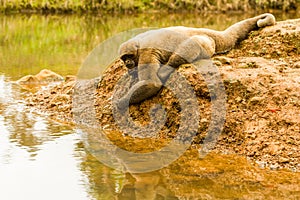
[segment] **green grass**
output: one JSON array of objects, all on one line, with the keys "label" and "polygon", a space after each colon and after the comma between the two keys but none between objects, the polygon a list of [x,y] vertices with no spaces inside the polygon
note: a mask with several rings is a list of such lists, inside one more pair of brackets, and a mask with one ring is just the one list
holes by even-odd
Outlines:
[{"label": "green grass", "polygon": [[79,13],[86,12],[109,13],[126,13],[150,11],[217,11],[237,10],[241,11],[263,9],[273,9],[288,10],[295,9],[300,2],[300,0],[224,0],[0,0],[0,10],[7,13],[14,12],[26,12],[59,13]]}]

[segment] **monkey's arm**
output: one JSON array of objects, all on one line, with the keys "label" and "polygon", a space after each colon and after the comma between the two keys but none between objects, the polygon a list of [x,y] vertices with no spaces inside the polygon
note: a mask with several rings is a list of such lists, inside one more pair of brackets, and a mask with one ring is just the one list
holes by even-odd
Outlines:
[{"label": "monkey's arm", "polygon": [[139,58],[138,71],[138,75],[139,81],[131,87],[127,93],[119,100],[118,104],[119,108],[124,108],[124,105],[125,107],[128,101],[130,105],[131,104],[138,103],[158,93],[162,86],[162,83],[157,74],[160,67],[160,63],[158,59],[154,53],[153,55],[153,52],[146,50],[147,52],[142,53]]},{"label": "monkey's arm", "polygon": [[194,35],[197,34],[199,35],[204,34],[208,36],[214,40],[216,49],[215,48],[215,53],[222,53],[226,52],[230,50],[239,42],[245,39],[251,31],[260,28],[267,26],[274,25],[276,20],[275,19],[275,18],[272,14],[266,13],[252,18],[246,19],[237,23],[234,24],[223,31],[217,31],[203,28],[199,28],[198,30],[189,31]]},{"label": "monkey's arm", "polygon": [[118,107],[121,108],[125,108],[126,105],[131,104],[139,103],[148,98],[158,93],[162,86],[161,85],[157,85],[150,80],[143,80],[138,82],[130,88],[130,89],[117,103]]},{"label": "monkey's arm", "polygon": [[260,28],[267,26],[274,25],[275,23],[275,17],[271,14],[267,13],[252,18],[246,19],[235,24],[231,26],[224,31],[222,33],[224,38],[228,38],[230,39],[228,44],[227,45],[226,43],[227,47],[220,48],[221,51],[224,50],[233,48],[237,43],[245,39],[251,31]]}]

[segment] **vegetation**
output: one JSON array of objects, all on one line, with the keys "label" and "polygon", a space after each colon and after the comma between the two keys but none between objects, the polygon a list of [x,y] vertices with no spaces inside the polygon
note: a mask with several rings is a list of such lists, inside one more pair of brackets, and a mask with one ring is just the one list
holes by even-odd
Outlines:
[{"label": "vegetation", "polygon": [[79,13],[86,12],[109,13],[129,13],[136,12],[161,10],[178,12],[179,11],[238,11],[244,11],[262,9],[279,9],[285,11],[295,9],[300,4],[300,0],[82,0],[11,0],[0,0],[0,8],[1,12],[9,13],[14,12],[28,12],[51,13]]}]

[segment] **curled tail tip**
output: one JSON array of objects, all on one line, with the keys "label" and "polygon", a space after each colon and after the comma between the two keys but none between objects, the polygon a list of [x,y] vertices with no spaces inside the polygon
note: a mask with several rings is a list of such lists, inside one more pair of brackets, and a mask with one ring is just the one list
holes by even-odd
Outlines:
[{"label": "curled tail tip", "polygon": [[257,22],[257,26],[260,28],[267,26],[275,25],[276,21],[275,17],[274,15],[269,13],[264,13],[266,14],[262,14],[260,19]]}]

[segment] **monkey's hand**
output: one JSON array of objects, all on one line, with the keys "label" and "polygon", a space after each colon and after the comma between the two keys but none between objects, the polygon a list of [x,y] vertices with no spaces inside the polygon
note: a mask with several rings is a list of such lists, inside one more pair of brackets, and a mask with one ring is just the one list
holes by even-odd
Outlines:
[{"label": "monkey's hand", "polygon": [[165,66],[160,67],[158,71],[158,74],[157,74],[160,79],[163,82],[161,83],[165,83],[169,77],[175,70],[176,69],[172,67],[167,65],[163,65]]},{"label": "monkey's hand", "polygon": [[151,80],[144,80],[138,82],[130,88],[130,90],[120,99],[116,102],[116,106],[120,109],[124,110],[125,109],[131,104],[139,103],[148,98],[158,93],[162,86],[162,85],[163,84],[154,82]]}]

